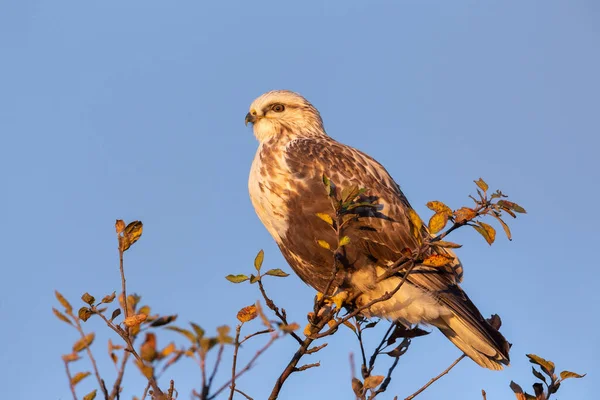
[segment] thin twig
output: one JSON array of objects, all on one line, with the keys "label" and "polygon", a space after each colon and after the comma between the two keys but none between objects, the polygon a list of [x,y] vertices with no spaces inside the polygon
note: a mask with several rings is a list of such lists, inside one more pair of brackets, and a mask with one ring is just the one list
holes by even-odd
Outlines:
[{"label": "thin twig", "polygon": [[293,372],[298,372],[306,370],[312,368],[321,366],[319,362],[316,363],[306,364],[300,367],[298,367],[294,368]]},{"label": "thin twig", "polygon": [[405,400],[411,400],[422,392],[426,389],[432,384],[446,374],[464,358],[467,356],[464,353],[459,357],[447,368],[441,373],[432,379],[422,387],[414,393],[411,395],[405,398]]},{"label": "thin twig", "polygon": [[64,361],[65,368],[66,372],[69,382],[70,389],[72,393],[73,397],[74,400],[78,400],[75,389],[75,387],[72,383],[72,378],[68,364],[68,362],[66,361]]},{"label": "thin twig", "polygon": [[244,323],[237,325],[235,338],[234,345],[234,350],[233,357],[231,379],[230,384],[231,392],[230,390],[229,400],[232,400],[235,392],[235,385],[236,371],[237,359],[238,351],[240,346],[240,342],[239,340],[241,328]]},{"label": "thin twig", "polygon": [[374,394],[370,399],[375,399],[376,396],[381,393],[385,392],[391,381],[391,376],[399,361],[400,356],[396,357],[395,358],[395,359],[388,371],[387,375],[383,382]]},{"label": "thin twig", "polygon": [[242,391],[238,389],[235,389],[235,391],[239,393],[245,397],[245,398],[249,400],[253,400],[252,398]]},{"label": "thin twig", "polygon": [[124,374],[125,369],[130,353],[126,351],[124,351],[123,357],[121,363],[121,365],[118,371],[117,379],[116,379],[109,397],[111,399],[115,399],[120,391],[120,388],[121,384]]},{"label": "thin twig", "polygon": [[482,391],[482,394],[483,400],[487,400],[486,394],[485,390],[482,389],[481,393]]},{"label": "thin twig", "polygon": [[[240,370],[236,373],[235,378],[237,379],[246,372],[252,368],[255,362],[279,337],[277,334],[273,334],[268,342],[262,348],[257,351],[250,361]],[[212,400],[216,398],[221,392],[230,386],[231,381],[229,381],[224,384],[210,396],[207,400]]]},{"label": "thin twig", "polygon": [[[95,358],[93,356],[90,346],[86,346],[86,352],[92,364],[93,370],[99,385],[103,393],[105,399],[109,399],[108,395],[108,391],[107,391],[99,372]],[[75,322],[76,328],[80,334],[81,338],[84,339],[86,335],[83,330],[79,318],[75,316],[70,312],[69,313]]]},{"label": "thin twig", "polygon": [[260,331],[258,331],[249,335],[248,335],[240,342],[240,346],[242,344],[251,338],[262,334],[274,332],[274,329],[270,328],[271,329],[267,329]]},{"label": "thin twig", "polygon": [[[267,295],[261,280],[258,280],[259,289],[264,299],[266,304],[276,315],[285,325],[289,325],[285,312],[281,312],[277,306],[274,303]],[[293,331],[289,333],[300,345],[304,341]]]},{"label": "thin twig", "polygon": [[209,394],[210,388],[212,384],[214,378],[216,374],[222,359],[222,355],[224,350],[224,343],[221,343],[218,351],[216,360],[214,365],[213,370],[208,380],[207,388],[206,392],[205,397]]},{"label": "thin twig", "polygon": [[370,374],[373,370],[376,359],[381,352],[381,351],[386,345],[388,337],[392,331],[392,329],[397,325],[393,322],[392,322],[387,330],[378,346],[374,351],[371,357],[369,363],[368,374]]},{"label": "thin twig", "polygon": [[141,398],[141,400],[145,400],[146,397],[151,385],[150,386],[150,382],[149,381],[145,388],[143,394]]}]

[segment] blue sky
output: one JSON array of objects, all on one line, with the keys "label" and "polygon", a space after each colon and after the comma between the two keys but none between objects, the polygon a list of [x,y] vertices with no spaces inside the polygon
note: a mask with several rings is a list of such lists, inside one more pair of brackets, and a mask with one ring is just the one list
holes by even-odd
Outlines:
[{"label": "blue sky", "polygon": [[[375,157],[388,168],[418,211],[426,218],[425,202],[436,199],[460,208],[480,176],[524,206],[529,214],[513,222],[513,243],[501,237],[491,248],[473,231],[459,231],[453,238],[465,245],[459,252],[465,268],[464,288],[484,314],[500,313],[506,338],[513,343],[511,368],[496,374],[465,360],[419,398],[479,399],[483,388],[490,399],[511,398],[510,379],[527,386],[533,383],[525,353],[535,353],[555,361],[559,368],[589,374],[586,379],[564,383],[561,398],[591,399],[600,370],[597,312],[599,195],[600,6],[595,1],[311,1],[295,2],[37,1],[0,2],[0,167],[3,191],[0,201],[2,211],[0,305],[1,380],[6,399],[71,399],[61,360],[77,335],[51,314],[56,288],[75,301],[85,290],[99,297],[120,288],[113,220],[143,220],[144,236],[125,257],[129,287],[161,314],[178,313],[180,326],[192,319],[210,331],[220,324],[235,324],[235,311],[259,298],[254,286],[234,286],[222,278],[229,273],[250,271],[257,250],[265,249],[265,267],[290,270],[254,212],[247,195],[247,177],[257,143],[242,121],[252,100],[266,90],[285,88],[303,93],[321,112],[330,135]],[[308,361],[321,361],[323,367],[293,376],[284,389],[282,399],[350,398],[348,354],[358,348],[350,334],[341,332],[326,350]],[[386,398],[405,397],[451,363],[460,352],[437,332],[416,341],[400,362]],[[239,387],[256,399],[264,398],[295,347],[287,340],[278,342],[252,373],[239,381]],[[302,325],[314,292],[293,276],[271,285],[270,293]],[[186,360],[164,377],[174,379],[184,400],[199,381],[199,370]],[[101,368],[110,382],[115,372],[106,354],[107,330],[92,319],[85,327],[101,332],[95,347]],[[132,366],[126,376],[125,398],[142,394],[143,380]],[[96,386],[90,377],[79,386],[82,395]],[[166,333],[158,339],[164,345],[175,336]]]}]

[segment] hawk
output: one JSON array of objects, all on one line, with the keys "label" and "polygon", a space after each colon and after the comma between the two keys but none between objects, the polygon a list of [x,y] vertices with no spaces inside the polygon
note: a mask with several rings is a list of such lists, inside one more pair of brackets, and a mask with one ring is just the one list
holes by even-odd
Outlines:
[{"label": "hawk", "polygon": [[[249,192],[252,203],[259,218],[276,242],[286,260],[297,275],[306,283],[321,293],[327,290],[334,269],[331,251],[321,246],[319,240],[336,243],[336,233],[316,214],[331,211],[331,203],[324,190],[323,175],[340,188],[355,186],[367,189],[366,195],[377,200],[378,209],[386,218],[367,217],[362,219],[361,229],[350,229],[346,234],[352,242],[344,247],[347,266],[331,286],[328,294],[348,289],[353,293],[362,293],[355,303],[360,306],[393,290],[400,282],[403,275],[399,273],[378,282],[378,278],[396,261],[401,258],[404,249],[414,249],[419,245],[411,230],[409,212],[414,212],[399,186],[381,164],[361,151],[338,142],[326,134],[320,114],[316,108],[302,96],[290,91],[279,90],[267,92],[254,100],[245,119],[246,124],[251,123],[259,145],[249,174]],[[509,364],[509,344],[499,332],[487,322],[459,285],[462,279],[462,266],[456,257],[453,266],[435,267],[416,266],[403,285],[391,299],[375,304],[362,312],[367,317],[374,316],[394,320],[407,325],[421,323],[435,326],[455,345],[480,366],[497,371]],[[423,228],[423,236],[430,234]]]}]

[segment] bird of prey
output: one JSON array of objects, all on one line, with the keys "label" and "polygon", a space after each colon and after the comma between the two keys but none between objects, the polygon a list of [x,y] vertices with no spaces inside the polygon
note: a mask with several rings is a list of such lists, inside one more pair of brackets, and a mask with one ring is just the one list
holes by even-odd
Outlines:
[{"label": "bird of prey", "polygon": [[[326,294],[330,295],[339,290],[349,290],[362,293],[356,301],[356,305],[365,304],[393,290],[403,278],[401,273],[378,282],[378,278],[396,261],[402,257],[403,250],[416,248],[419,244],[411,231],[410,218],[411,206],[397,184],[382,165],[361,151],[338,142],[326,134],[320,114],[317,109],[302,96],[290,91],[279,90],[267,92],[254,100],[245,118],[246,124],[251,123],[259,145],[249,174],[249,191],[252,203],[259,218],[276,242],[286,260],[297,275],[305,282],[320,292],[324,292],[332,278],[332,251],[320,246],[319,240],[336,244],[337,234],[316,214],[331,211],[331,203],[324,190],[323,175],[340,188],[355,186],[368,189],[365,194],[376,200],[378,208],[385,218],[370,217],[362,218],[361,227],[345,233],[352,241],[345,248],[346,269]],[[462,266],[456,258],[453,265],[434,268],[421,265],[416,267],[392,298],[373,305],[362,313],[368,317],[379,317],[397,321],[406,325],[422,323],[435,326],[453,343],[480,366],[497,371],[509,364],[509,344],[499,332],[487,322],[459,285],[462,278]],[[423,237],[430,234],[423,228]]]}]

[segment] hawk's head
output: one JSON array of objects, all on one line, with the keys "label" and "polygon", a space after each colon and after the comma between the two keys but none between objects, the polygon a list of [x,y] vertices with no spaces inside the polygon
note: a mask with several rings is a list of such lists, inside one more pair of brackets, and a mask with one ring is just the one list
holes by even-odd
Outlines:
[{"label": "hawk's head", "polygon": [[261,142],[267,140],[284,132],[294,137],[299,137],[321,135],[325,135],[321,117],[316,108],[300,95],[291,91],[281,90],[267,92],[256,99],[251,103],[250,110],[245,119],[246,124],[253,123],[255,137]]}]

